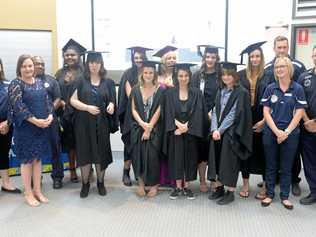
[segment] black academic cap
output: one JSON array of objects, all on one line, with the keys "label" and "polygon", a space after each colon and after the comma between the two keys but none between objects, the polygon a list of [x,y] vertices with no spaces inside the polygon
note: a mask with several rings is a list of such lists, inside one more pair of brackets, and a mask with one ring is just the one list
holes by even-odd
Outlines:
[{"label": "black academic cap", "polygon": [[175,65],[175,69],[177,70],[182,69],[186,70],[190,70],[190,67],[197,65],[198,64],[188,63],[176,63]]},{"label": "black academic cap", "polygon": [[132,46],[134,47],[130,47],[126,49],[130,50],[132,55],[136,52],[138,52],[144,54],[146,53],[146,51],[152,50],[154,49],[138,46]]},{"label": "black academic cap", "polygon": [[85,52],[87,55],[87,60],[86,58],[87,63],[88,61],[93,62],[99,62],[103,61],[102,53],[110,53],[107,51],[96,51],[92,50],[91,51],[87,51]]},{"label": "black academic cap", "polygon": [[64,52],[68,49],[71,48],[77,51],[79,55],[83,55],[86,51],[86,48],[85,48],[76,41],[72,39],[70,39],[65,45],[62,49],[63,53]]},{"label": "black academic cap", "polygon": [[156,69],[156,66],[162,64],[160,62],[147,60],[143,62],[142,65],[144,67],[150,67]]},{"label": "black academic cap", "polygon": [[241,59],[241,63],[243,63],[243,55],[247,53],[248,55],[254,51],[255,50],[260,48],[263,44],[267,42],[268,41],[262,41],[260,42],[259,42],[252,44],[248,46],[240,53]]},{"label": "black academic cap", "polygon": [[[197,51],[198,55],[202,57],[205,53],[213,53],[218,54],[218,49],[224,49],[223,47],[219,47],[211,45],[198,45],[197,47]],[[202,54],[201,48],[204,48],[204,52]]]},{"label": "black academic cap", "polygon": [[244,64],[229,62],[220,62],[221,67],[222,69],[233,70],[237,71],[237,67],[238,65],[242,65]]},{"label": "black academic cap", "polygon": [[173,46],[165,46],[165,47],[159,50],[154,54],[152,55],[158,57],[164,57],[162,56],[169,52],[172,51],[178,50],[177,49],[177,48]]}]

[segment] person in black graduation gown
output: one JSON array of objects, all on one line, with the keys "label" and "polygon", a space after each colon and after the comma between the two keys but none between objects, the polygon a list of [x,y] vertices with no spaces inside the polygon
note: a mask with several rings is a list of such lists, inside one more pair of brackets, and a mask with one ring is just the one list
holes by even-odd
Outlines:
[{"label": "person in black graduation gown", "polygon": [[167,90],[165,96],[165,116],[164,118],[166,138],[163,149],[164,153],[168,155],[168,166],[170,179],[176,180],[176,186],[170,195],[170,199],[177,199],[181,194],[185,195],[187,199],[195,199],[195,195],[189,187],[189,182],[197,179],[197,175],[199,140],[203,137],[204,129],[204,101],[203,96],[200,90],[196,88],[190,87],[191,75],[190,67],[194,64],[181,63],[183,64],[176,64],[175,71],[176,80],[175,80],[175,87]]},{"label": "person in black graduation gown", "polygon": [[79,78],[83,76],[83,65],[80,56],[84,54],[86,50],[84,47],[74,40],[70,39],[62,49],[63,53],[63,67],[56,72],[55,77],[59,84],[61,93],[61,99],[59,108],[56,112],[58,117],[59,117],[61,129],[61,139],[62,151],[68,153],[70,176],[70,180],[75,183],[79,182],[79,180],[76,171],[76,162],[75,139],[73,127],[73,123],[72,119],[74,110],[69,104],[69,100],[74,90],[75,81]]},{"label": "person in black graduation gown", "polygon": [[[210,195],[209,199],[214,200],[219,199],[216,204],[225,205],[234,201],[234,193],[237,183],[241,160],[248,159],[252,151],[252,126],[251,109],[249,93],[238,83],[238,75],[236,71],[237,67],[235,63],[223,62],[220,89],[217,94],[215,102],[215,106],[212,112],[212,116],[210,134],[211,136],[208,169],[208,180],[214,180],[217,178],[221,185],[217,187],[215,192]],[[225,193],[224,186],[228,187]]]},{"label": "person in black graduation gown", "polygon": [[112,163],[112,155],[110,141],[110,120],[115,119],[111,116],[114,114],[115,105],[115,101],[112,101],[112,89],[106,81],[106,72],[103,61],[101,52],[89,51],[87,57],[87,61],[85,65],[85,69],[84,78],[79,79],[76,84],[76,88],[70,99],[71,105],[75,108],[74,127],[76,141],[76,145],[77,162],[80,167],[82,180],[82,188],[79,197],[84,198],[88,196],[90,186],[89,179],[90,172],[93,164],[95,164],[97,176],[97,186],[99,194],[102,196],[106,195],[106,189],[104,185],[104,177],[106,168]]},{"label": "person in black graduation gown", "polygon": [[127,148],[131,156],[134,173],[139,185],[137,192],[138,195],[142,197],[146,195],[145,186],[146,185],[150,186],[150,190],[147,195],[149,197],[153,197],[157,194],[159,182],[159,165],[161,150],[162,131],[161,116],[162,90],[159,86],[157,79],[158,75],[155,69],[157,62],[149,61],[145,61],[140,76],[140,81],[132,90],[130,95],[124,123],[123,135],[129,133],[130,141],[129,145]]},{"label": "person in black graduation gown", "polygon": [[[128,48],[131,52],[131,58],[132,66],[123,73],[120,83],[118,93],[118,116],[120,124],[121,132],[124,127],[124,123],[126,110],[129,97],[132,89],[138,82],[139,75],[141,70],[143,61],[147,60],[146,51],[150,50],[152,49],[138,46]],[[129,142],[129,137],[125,136],[122,136],[122,140],[124,144],[124,162],[123,175],[122,180],[124,185],[131,186],[132,184],[130,177],[130,169],[132,161],[129,153],[128,152],[126,147]]]},{"label": "person in black graduation gown", "polygon": [[[260,174],[265,181],[265,160],[262,139],[262,132],[265,122],[263,116],[263,107],[260,103],[262,97],[266,87],[274,80],[266,76],[264,72],[264,55],[261,47],[266,41],[255,43],[248,46],[240,53],[242,58],[244,53],[248,55],[248,60],[246,69],[239,71],[240,82],[248,91],[250,95],[252,112],[253,136],[253,154],[245,161],[241,161],[241,168],[243,180],[243,187],[239,194],[242,197],[247,198],[249,195],[249,180],[250,174]],[[260,200],[265,199],[266,193],[265,182],[255,197]]]},{"label": "person in black graduation gown", "polygon": [[[208,157],[209,147],[209,143],[208,130],[210,125],[211,113],[215,103],[215,99],[218,88],[218,78],[220,67],[219,62],[220,60],[218,52],[219,47],[208,45],[198,45],[198,53],[202,58],[202,64],[199,70],[193,73],[191,85],[196,88],[199,88],[203,94],[206,108],[205,111],[205,124],[206,122],[205,131],[205,137],[201,140],[200,145],[199,165],[200,191],[203,192],[207,192],[208,188],[206,182],[206,170]],[[201,48],[204,48],[204,52],[202,54]]]}]

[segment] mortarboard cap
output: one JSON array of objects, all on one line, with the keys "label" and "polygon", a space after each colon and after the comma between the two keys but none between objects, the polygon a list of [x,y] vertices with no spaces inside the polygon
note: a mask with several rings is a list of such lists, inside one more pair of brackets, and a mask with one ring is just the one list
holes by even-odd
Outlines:
[{"label": "mortarboard cap", "polygon": [[[198,55],[202,57],[205,53],[213,53],[218,54],[218,49],[224,49],[223,47],[219,47],[211,45],[198,45],[197,47],[197,51]],[[204,48],[204,52],[202,53],[201,47],[202,48]]]},{"label": "mortarboard cap", "polygon": [[144,67],[150,67],[156,69],[156,66],[162,64],[159,62],[155,61],[145,60],[142,65]]},{"label": "mortarboard cap", "polygon": [[110,53],[107,51],[96,51],[92,50],[90,51],[86,51],[85,53],[87,54],[87,58],[86,61],[89,62],[102,62],[103,60],[102,53]]},{"label": "mortarboard cap", "polygon": [[146,51],[152,50],[154,49],[138,46],[133,46],[135,47],[130,47],[126,49],[130,50],[132,55],[136,52],[138,52],[144,54],[146,53]]},{"label": "mortarboard cap", "polygon": [[229,62],[220,62],[220,64],[222,68],[222,69],[233,70],[237,71],[237,67],[238,65],[242,65],[244,64]]},{"label": "mortarboard cap", "polygon": [[153,56],[158,57],[162,57],[167,53],[171,51],[173,51],[177,50],[177,48],[173,46],[165,46],[165,47],[159,50],[154,54],[153,55]]},{"label": "mortarboard cap", "polygon": [[70,48],[75,50],[79,55],[83,55],[86,51],[86,48],[84,47],[76,41],[72,39],[70,39],[64,46],[62,49],[63,53],[64,52],[68,49]]},{"label": "mortarboard cap", "polygon": [[247,52],[248,55],[254,51],[255,50],[260,48],[263,44],[267,42],[268,41],[263,41],[259,42],[252,44],[248,46],[240,53],[241,59],[241,63],[243,63],[243,54],[246,54]]},{"label": "mortarboard cap", "polygon": [[175,70],[183,69],[186,70],[190,70],[190,67],[192,67],[196,65],[197,64],[189,63],[176,63],[175,66]]}]

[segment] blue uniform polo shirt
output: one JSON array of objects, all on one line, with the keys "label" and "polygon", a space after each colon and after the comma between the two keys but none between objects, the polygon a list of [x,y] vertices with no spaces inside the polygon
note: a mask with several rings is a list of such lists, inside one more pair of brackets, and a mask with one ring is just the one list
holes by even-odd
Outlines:
[{"label": "blue uniform polo shirt", "polygon": [[306,111],[307,114],[310,119],[316,119],[316,75],[314,72],[315,68],[314,68],[305,72],[299,77],[298,82],[303,88],[304,90],[308,106],[308,108]]},{"label": "blue uniform polo shirt", "polygon": [[[283,92],[280,87],[278,80],[268,85],[263,96],[261,100],[261,105],[271,108],[271,115],[273,120],[275,124],[278,128],[283,130],[287,128],[293,118],[296,109],[307,108],[307,100],[306,102],[304,91],[301,85],[300,85],[294,81],[292,81],[287,91]],[[265,128],[266,131],[272,131],[266,123]],[[299,131],[299,126],[291,133],[295,132],[298,133]]]}]

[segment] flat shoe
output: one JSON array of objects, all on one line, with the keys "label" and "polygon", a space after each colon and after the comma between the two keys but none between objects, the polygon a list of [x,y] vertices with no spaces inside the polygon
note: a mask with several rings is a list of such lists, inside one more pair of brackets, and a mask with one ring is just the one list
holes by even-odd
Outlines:
[{"label": "flat shoe", "polygon": [[7,189],[3,187],[0,189],[4,192],[6,192],[14,194],[18,194],[22,193],[20,189],[16,188],[12,190],[11,189]]},{"label": "flat shoe", "polygon": [[291,204],[285,204],[284,201],[281,201],[282,205],[287,209],[289,210],[293,210],[294,208],[295,207]]},{"label": "flat shoe", "polygon": [[249,196],[249,191],[243,191],[245,190],[239,192],[239,196],[243,198],[248,198]]}]

